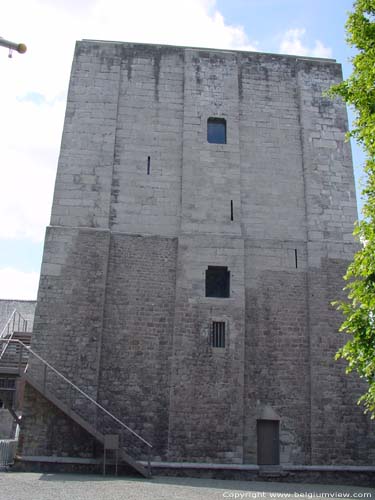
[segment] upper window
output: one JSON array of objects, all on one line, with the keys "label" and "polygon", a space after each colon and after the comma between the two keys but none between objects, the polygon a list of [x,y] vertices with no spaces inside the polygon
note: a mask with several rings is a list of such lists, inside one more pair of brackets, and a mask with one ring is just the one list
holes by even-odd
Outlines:
[{"label": "upper window", "polygon": [[212,118],[208,118],[207,125],[207,141],[210,143],[222,144],[226,144],[227,140],[226,139],[226,120],[223,118],[216,118],[210,117]]},{"label": "upper window", "polygon": [[228,298],[230,291],[230,273],[227,267],[215,266],[208,266],[208,269],[206,271],[206,297]]}]

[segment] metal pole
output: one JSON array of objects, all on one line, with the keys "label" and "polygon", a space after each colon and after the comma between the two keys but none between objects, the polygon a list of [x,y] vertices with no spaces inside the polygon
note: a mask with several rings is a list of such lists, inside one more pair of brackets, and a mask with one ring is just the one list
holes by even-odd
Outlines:
[{"label": "metal pole", "polygon": [[18,366],[18,370],[20,374],[21,371],[22,361],[23,351],[23,347],[21,344],[20,349],[19,359]]},{"label": "metal pole", "polygon": [[22,43],[15,43],[0,37],[0,46],[2,46],[7,48],[10,50],[14,50],[21,54],[25,53],[27,49],[26,45]]},{"label": "metal pole", "polygon": [[72,410],[73,409],[72,398],[72,387],[73,386],[69,385],[69,401],[68,399],[69,410]]},{"label": "metal pole", "polygon": [[152,476],[151,465],[151,447],[148,447],[148,476],[150,477]]},{"label": "metal pole", "polygon": [[44,368],[43,385],[43,389],[45,393],[46,387],[47,371],[47,366],[45,363]]}]

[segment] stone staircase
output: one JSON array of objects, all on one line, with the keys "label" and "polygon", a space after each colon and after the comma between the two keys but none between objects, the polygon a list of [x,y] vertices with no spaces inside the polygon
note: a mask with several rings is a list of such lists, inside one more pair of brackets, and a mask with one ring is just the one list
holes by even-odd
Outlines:
[{"label": "stone staircase", "polygon": [[[8,328],[5,335],[0,335],[0,398],[11,413],[16,421],[21,424],[21,419],[16,415],[22,403],[23,391],[26,382],[67,416],[83,428],[104,446],[108,441],[108,437],[116,436],[118,443],[118,453],[119,459],[145,477],[151,477],[150,457],[152,445],[103,407],[31,349],[31,333],[24,328],[18,331],[17,327],[18,321],[11,318],[7,323],[13,323],[14,328]],[[129,450],[137,452],[142,448],[147,451],[141,455],[148,457],[145,463],[135,459]]]}]

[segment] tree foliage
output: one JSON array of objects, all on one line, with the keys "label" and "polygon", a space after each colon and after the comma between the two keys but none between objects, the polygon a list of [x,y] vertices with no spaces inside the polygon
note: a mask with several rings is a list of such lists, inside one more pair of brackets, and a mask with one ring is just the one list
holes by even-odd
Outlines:
[{"label": "tree foliage", "polygon": [[358,50],[352,60],[354,70],[349,78],[331,89],[331,94],[340,96],[354,108],[355,116],[353,130],[349,133],[363,148],[366,154],[365,172],[366,176],[366,184],[363,192],[364,198],[363,219],[356,224],[354,234],[361,244],[361,248],[356,254],[345,275],[348,300],[335,303],[344,314],[345,319],[340,329],[352,337],[338,352],[335,358],[344,358],[348,363],[347,372],[356,371],[368,384],[367,392],[358,401],[365,405],[365,411],[370,413],[372,418],[375,418],[375,0],[355,0],[353,8],[353,12],[349,14],[346,26],[348,43]]}]

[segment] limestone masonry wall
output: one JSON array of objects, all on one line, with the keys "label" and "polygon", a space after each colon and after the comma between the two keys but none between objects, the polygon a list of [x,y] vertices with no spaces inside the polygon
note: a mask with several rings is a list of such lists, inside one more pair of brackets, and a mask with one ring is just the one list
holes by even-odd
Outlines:
[{"label": "limestone masonry wall", "polygon": [[[277,458],[263,458],[273,446],[280,447],[280,464],[374,464],[375,440],[369,421],[355,403],[363,388],[356,376],[345,376],[343,366],[332,359],[344,340],[337,332],[341,317],[329,304],[342,293],[342,276],[355,250],[351,234],[357,214],[350,147],[344,140],[348,125],[343,103],[329,100],[322,92],[341,79],[341,67],[335,61],[280,55],[111,42],[81,41],[76,44],[50,225],[47,230],[32,347],[127,424],[154,444],[154,460],[232,463],[259,463]],[[66,421],[30,390],[26,394],[25,424],[23,434],[25,455],[67,454],[94,455],[98,452],[92,442],[70,431]],[[208,266],[225,266],[230,274],[229,297],[206,297],[205,278]],[[207,142],[207,119],[226,119],[226,144]],[[212,346],[213,321],[225,325],[225,347]],[[268,421],[280,434],[268,446],[262,433]]]}]

